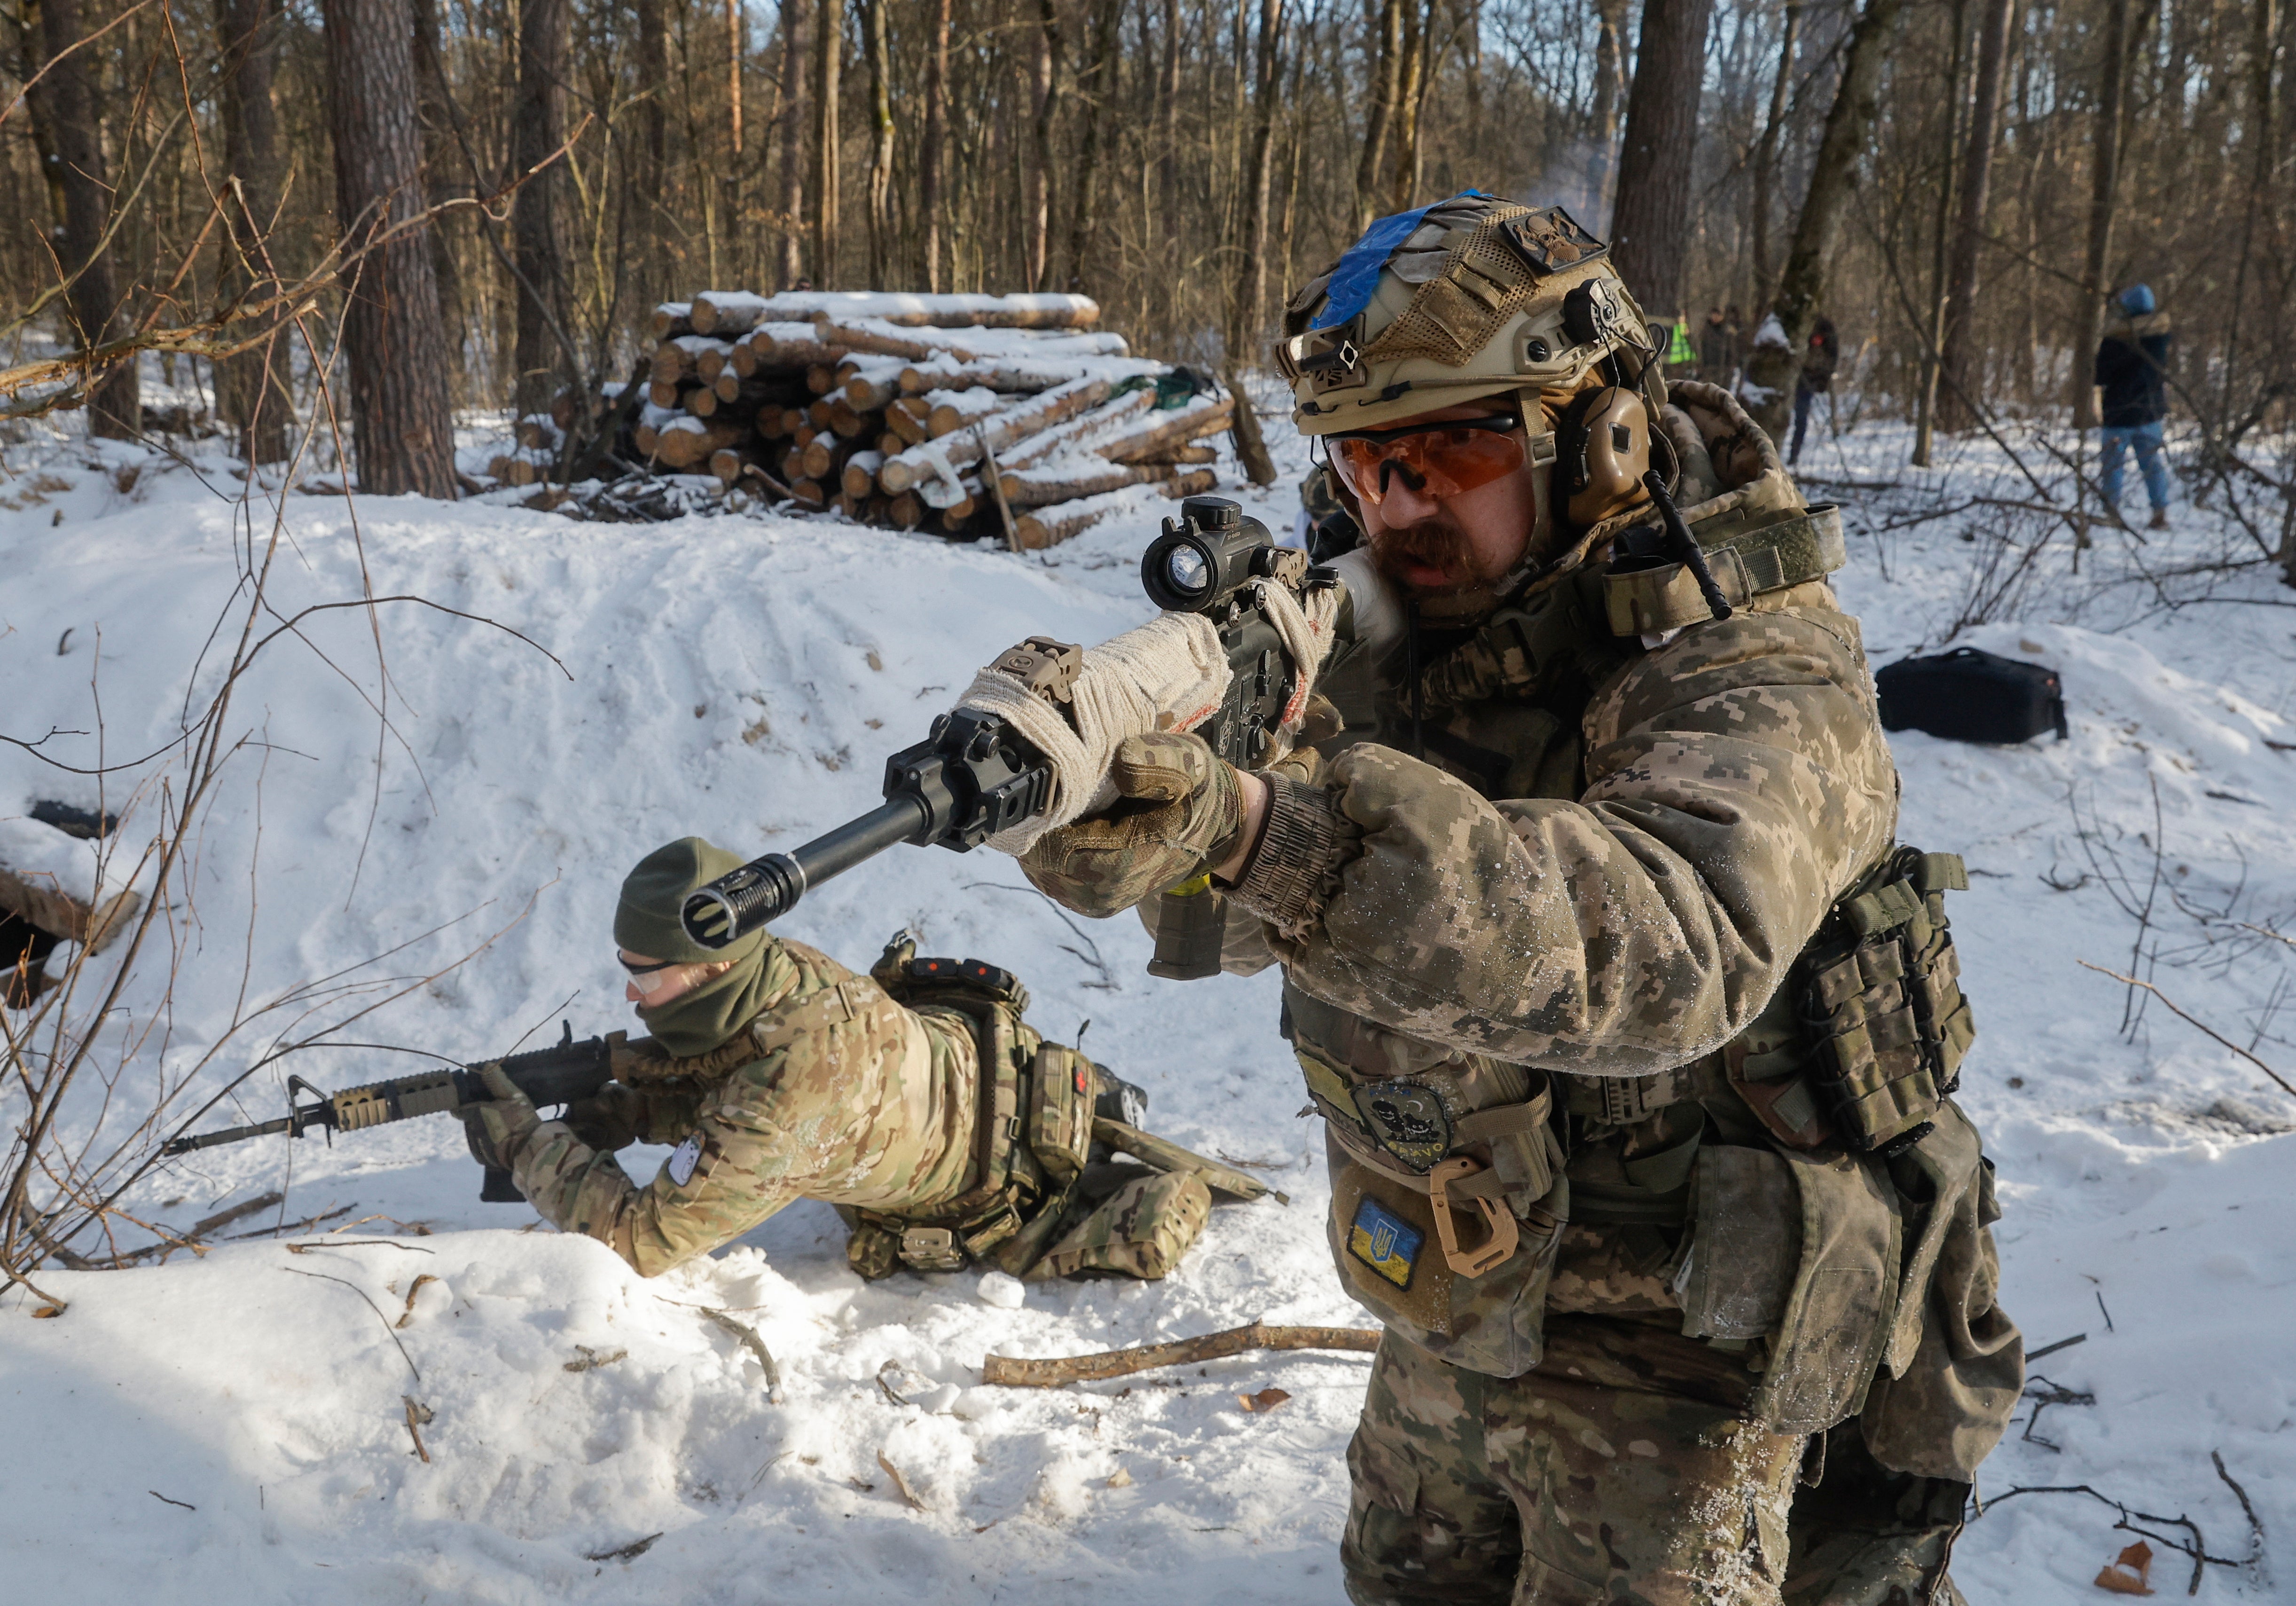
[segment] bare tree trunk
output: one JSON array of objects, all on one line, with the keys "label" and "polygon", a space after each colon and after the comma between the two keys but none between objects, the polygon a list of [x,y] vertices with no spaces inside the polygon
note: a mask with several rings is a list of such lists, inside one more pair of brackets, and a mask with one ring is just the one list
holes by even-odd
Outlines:
[{"label": "bare tree trunk", "polygon": [[[105,164],[94,79],[98,54],[88,50],[70,51],[87,33],[78,0],[38,0],[37,19],[46,73],[29,92],[34,108],[45,127],[47,176],[59,218],[53,244],[65,274],[78,276],[64,297],[78,348],[85,349],[127,334],[130,321],[114,282],[114,252],[105,241],[112,198]],[[99,437],[133,439],[142,434],[140,384],[133,359],[119,364],[91,394],[88,403],[90,433]]]},{"label": "bare tree trunk", "polygon": [[1058,97],[1056,66],[1060,45],[1059,25],[1055,0],[1038,0],[1038,22],[1033,37],[1033,135],[1024,205],[1027,288],[1033,292],[1046,289],[1049,270],[1054,155],[1053,133]]},{"label": "bare tree trunk", "polygon": [[1404,12],[1412,0],[1381,0],[1377,21],[1377,57],[1357,174],[1355,232],[1360,234],[1377,212],[1379,202],[1379,179],[1383,167],[1388,136],[1396,112],[1403,45]]},{"label": "bare tree trunk", "polygon": [[747,170],[745,157],[746,136],[743,86],[747,37],[743,0],[725,0],[724,7],[728,51],[726,71],[728,136],[732,154],[722,175],[723,210],[731,276],[746,282],[748,261],[748,237],[742,204],[742,181]]},{"label": "bare tree trunk", "polygon": [[1627,84],[1623,34],[1629,0],[1596,0],[1597,29],[1591,136],[1595,148],[1590,163],[1588,191],[1591,216],[1586,220],[1590,228],[1599,231],[1608,229],[1612,181],[1617,171],[1619,125]]},{"label": "bare tree trunk", "polygon": [[893,247],[890,202],[895,130],[890,99],[890,62],[887,9],[890,0],[865,0],[865,47],[870,80],[871,155],[867,193],[871,285],[882,288],[891,284]]},{"label": "bare tree trunk", "polygon": [[[554,396],[574,378],[565,344],[570,300],[565,270],[567,235],[562,217],[565,164],[561,161],[526,178],[512,201],[512,261],[514,299],[514,408],[520,416],[547,410]],[[511,156],[513,174],[523,175],[547,159],[564,138],[564,82],[571,12],[570,0],[521,0],[519,14],[519,73],[511,119]]]},{"label": "bare tree trunk", "polygon": [[667,105],[664,99],[669,80],[669,57],[664,0],[636,0],[636,77],[639,97],[640,144],[637,197],[643,206],[659,205],[668,169]]},{"label": "bare tree trunk", "polygon": [[1753,419],[1775,439],[1783,438],[1805,339],[1826,291],[1826,271],[1878,111],[1878,87],[1882,69],[1904,10],[1905,0],[1866,0],[1845,46],[1845,62],[1814,163],[1811,182],[1796,222],[1772,311],[1784,334],[1783,346],[1758,345],[1749,358],[1747,406]]},{"label": "bare tree trunk", "polygon": [[929,293],[939,293],[944,286],[941,259],[943,162],[947,135],[947,75],[951,23],[951,0],[932,0],[923,132],[920,154],[920,206],[922,226],[923,280]]},{"label": "bare tree trunk", "polygon": [[1691,192],[1704,55],[1711,0],[1645,0],[1634,78],[1629,94],[1612,230],[1612,259],[1636,301],[1656,317],[1679,313],[1692,214]]},{"label": "bare tree trunk", "polygon": [[2091,142],[2092,186],[2082,281],[2082,300],[2077,313],[2071,351],[2074,416],[2077,428],[2095,428],[2100,421],[2092,382],[2092,361],[2102,335],[2108,283],[2130,70],[2135,52],[2158,6],[2159,0],[2108,0],[2096,109]]},{"label": "bare tree trunk", "polygon": [[725,15],[728,48],[727,74],[728,117],[730,144],[737,171],[745,148],[743,73],[746,47],[746,29],[742,0],[725,0]]},{"label": "bare tree trunk", "polygon": [[[2243,366],[2240,359],[2243,344],[2255,350],[2260,343],[2240,339],[2245,320],[2239,313],[2245,301],[2251,267],[2259,226],[2269,226],[2278,246],[2277,218],[2266,211],[2277,150],[2274,69],[2281,16],[2278,0],[2251,0],[2251,32],[2248,53],[2249,111],[2243,124],[2251,169],[2234,291],[2219,370],[2220,408],[2229,416]],[[2289,526],[2283,561],[2296,585],[2296,524]]]},{"label": "bare tree trunk", "polygon": [[[420,231],[402,235],[365,256],[355,268],[345,301],[344,327],[360,488],[370,494],[454,497],[455,486],[452,429],[438,293],[426,240]],[[325,0],[324,12],[338,210],[347,243],[354,245],[419,213],[423,206],[410,9],[406,0]]]},{"label": "bare tree trunk", "polygon": [[1180,11],[1178,0],[1162,0],[1161,64],[1159,71],[1156,114],[1158,163],[1158,201],[1168,238],[1177,238],[1178,159],[1177,125],[1180,81]]},{"label": "bare tree trunk", "polygon": [[[1304,140],[1295,121],[1289,130],[1286,180],[1275,259],[1282,271],[1276,287],[1280,295],[1287,295],[1296,281],[1296,222],[1300,187]],[[1301,74],[1298,60],[1306,54],[1305,45],[1296,52],[1292,84],[1295,98]]]},{"label": "bare tree trunk", "polygon": [[1394,151],[1388,207],[1390,213],[1408,210],[1415,199],[1421,161],[1421,115],[1428,75],[1429,37],[1432,29],[1434,0],[1428,0],[1425,12],[1414,0],[1405,0],[1402,50],[1396,78]]},{"label": "bare tree trunk", "polygon": [[[446,73],[435,0],[412,0],[414,59],[419,95],[417,113],[422,130],[423,193],[434,200],[465,188],[459,176],[468,171],[455,128],[452,95]],[[455,250],[456,228],[443,218],[433,223],[426,235],[438,288],[449,359],[450,396],[459,391],[464,376],[463,350],[468,334],[467,309]]]},{"label": "bare tree trunk", "polygon": [[1267,223],[1273,138],[1279,85],[1281,42],[1284,23],[1282,0],[1259,0],[1259,29],[1254,59],[1252,121],[1244,183],[1245,212],[1241,239],[1242,259],[1230,297],[1224,378],[1236,406],[1234,436],[1242,466],[1254,485],[1273,484],[1275,472],[1240,375],[1242,366],[1258,353],[1258,331],[1265,301]]},{"label": "bare tree trunk", "polygon": [[1973,427],[1980,381],[1973,320],[1980,259],[1988,208],[1991,169],[2000,130],[2001,99],[2015,0],[1981,0],[1972,114],[1963,163],[1959,215],[1955,234],[1942,342],[1942,381],[1939,403],[1939,422],[1950,432]]},{"label": "bare tree trunk", "polygon": [[1480,24],[1483,0],[1465,0],[1462,7],[1464,37],[1462,43],[1469,128],[1480,129],[1483,125],[1484,102]]},{"label": "bare tree trunk", "polygon": [[1086,268],[1097,223],[1098,177],[1103,144],[1121,0],[1095,0],[1088,54],[1077,87],[1084,103],[1085,126],[1079,151],[1067,259],[1067,289],[1080,292],[1086,284]]},{"label": "bare tree trunk", "polygon": [[1752,180],[1751,251],[1756,279],[1755,309],[1758,318],[1767,307],[1775,279],[1775,265],[1772,259],[1772,229],[1779,141],[1788,111],[1792,74],[1800,37],[1801,0],[1787,0],[1784,14],[1784,29],[1767,116],[1754,161]]},{"label": "bare tree trunk", "polygon": [[1267,226],[1284,0],[1259,0],[1259,29],[1254,62],[1252,118],[1243,186],[1244,211],[1239,240],[1238,272],[1230,287],[1226,332],[1226,356],[1229,365],[1243,364],[1257,356],[1257,334],[1267,292]]},{"label": "bare tree trunk", "polygon": [[[223,199],[229,241],[220,289],[227,301],[276,284],[263,236],[272,228],[279,205],[280,171],[273,78],[280,18],[275,0],[218,0],[225,169],[234,189]],[[278,461],[287,457],[288,425],[293,415],[284,353],[265,345],[222,360],[217,366],[217,394],[221,416],[239,431],[240,457],[250,465]]]},{"label": "bare tree trunk", "polygon": [[[808,129],[809,76],[806,68],[810,27],[808,0],[783,0],[781,17],[783,45],[781,72],[783,99],[780,162],[779,206],[781,229],[779,277],[783,287],[793,285],[804,277],[803,261],[805,146]],[[836,4],[836,0],[820,0],[824,5]]]},{"label": "bare tree trunk", "polygon": [[815,284],[823,289],[834,288],[838,280],[840,164],[841,131],[840,114],[843,0],[817,0],[814,71],[815,129],[813,226]]},{"label": "bare tree trunk", "polygon": [[1910,462],[1924,468],[1931,465],[1938,391],[1949,293],[1951,222],[1955,216],[1960,109],[1964,97],[1962,81],[1966,38],[1966,0],[1952,0],[1953,45],[1948,70],[1945,127],[1939,148],[1944,169],[1938,188],[1931,282],[1931,303],[1924,329],[1916,410],[1915,439]]}]

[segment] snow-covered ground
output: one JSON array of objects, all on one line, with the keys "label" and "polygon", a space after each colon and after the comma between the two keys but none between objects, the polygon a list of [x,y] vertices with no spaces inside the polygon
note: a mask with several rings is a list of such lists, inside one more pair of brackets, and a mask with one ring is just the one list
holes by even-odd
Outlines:
[{"label": "snow-covered ground", "polygon": [[[826,1207],[798,1206],[714,1259],[649,1284],[594,1244],[538,1231],[525,1207],[481,1205],[458,1127],[434,1118],[323,1143],[261,1140],[169,1165],[121,1204],[175,1229],[275,1189],[286,1201],[228,1230],[265,1233],[155,1268],[40,1275],[69,1313],[44,1321],[22,1288],[0,1297],[0,1573],[12,1599],[216,1601],[1218,1600],[1337,1603],[1347,1443],[1367,1364],[1359,1355],[1255,1356],[1055,1394],[982,1388],[982,1355],[1078,1353],[1250,1321],[1359,1324],[1326,1259],[1320,1146],[1275,1025],[1274,978],[1179,985],[1145,976],[1146,941],[1130,919],[1071,926],[999,857],[900,850],[809,896],[784,929],[859,966],[905,924],[929,951],[992,959],[1028,979],[1039,1022],[1147,1087],[1158,1131],[1260,1167],[1292,1200],[1222,1208],[1185,1265],[1164,1282],[1036,1286],[1012,1309],[965,1276],[857,1281]],[[231,757],[169,921],[183,954],[167,1010],[150,961],[100,1041],[141,1048],[112,1115],[245,1020],[205,1078],[404,991],[338,1036],[468,1058],[627,1024],[607,932],[615,884],[651,846],[692,831],[747,852],[791,844],[874,802],[882,755],[914,739],[974,668],[1028,632],[1096,641],[1146,616],[1134,564],[1153,515],[1098,530],[1039,560],[813,519],[697,518],[658,525],[590,525],[480,501],[341,500],[289,496],[271,598],[279,617],[360,594],[430,599],[308,615],[270,646],[234,702]],[[2248,1490],[2267,1536],[2261,1566],[2208,1568],[2202,1594],[2268,1597],[2296,1523],[2296,1202],[2285,1182],[2296,1100],[2153,1001],[2124,1033],[2125,989],[2078,961],[2127,970],[2149,897],[2143,967],[2175,1002],[2276,1067],[2296,1067],[2284,1017],[2296,839],[2284,818],[2296,668],[2285,592],[2255,573],[2214,583],[2218,600],[2165,609],[2205,582],[2137,579],[2220,549],[2221,521],[2180,505],[2177,532],[2142,548],[2109,531],[2071,574],[2061,534],[1997,618],[1956,638],[2062,670],[2072,737],[2003,751],[1902,736],[1906,840],[1966,854],[1975,880],[1955,915],[1981,1033],[1962,1092],[2000,1165],[2006,1300],[2035,1347],[2082,1335],[2036,1371],[2090,1403],[2051,1404],[1986,1465],[1980,1494],[2085,1483],[2140,1511],[2191,1518],[2214,1556],[2249,1557],[2249,1524],[2210,1454]],[[10,451],[0,491],[0,729],[72,766],[161,749],[215,686],[215,624],[232,614],[238,550],[271,538],[273,506],[236,510],[221,466],[80,445]],[[2034,490],[1990,446],[1927,473],[1903,468],[1903,433],[1870,425],[1806,461],[1850,507],[1852,563],[1840,582],[1880,664],[1946,636],[1999,529]],[[2092,1498],[2034,1493],[1989,1509],[1962,1542],[1955,1573],[1973,1601],[2071,1602],[2131,1536]],[[333,1087],[423,1064],[378,1049],[316,1047],[261,1073],[202,1125],[276,1115],[287,1071]],[[0,747],[0,822],[44,798],[94,807],[98,783]],[[168,757],[103,784],[126,843],[151,836]],[[701,1306],[752,1321],[781,1365],[785,1400],[769,1402],[756,1363]],[[1279,530],[1295,509],[1290,489],[1242,499]],[[2181,1593],[2187,1564],[2164,1552],[2154,1585]],[[1270,1413],[1238,1403],[1268,1384],[1292,1396]]]}]

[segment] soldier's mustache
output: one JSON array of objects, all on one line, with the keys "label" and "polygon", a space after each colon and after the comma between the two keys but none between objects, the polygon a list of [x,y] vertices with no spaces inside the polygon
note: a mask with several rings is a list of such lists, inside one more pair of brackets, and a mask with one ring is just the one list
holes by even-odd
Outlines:
[{"label": "soldier's mustache", "polygon": [[1371,537],[1373,556],[1384,575],[1393,583],[1407,583],[1410,570],[1423,566],[1439,570],[1456,583],[1471,583],[1482,578],[1473,548],[1464,529],[1439,515],[1414,524],[1379,531]]}]

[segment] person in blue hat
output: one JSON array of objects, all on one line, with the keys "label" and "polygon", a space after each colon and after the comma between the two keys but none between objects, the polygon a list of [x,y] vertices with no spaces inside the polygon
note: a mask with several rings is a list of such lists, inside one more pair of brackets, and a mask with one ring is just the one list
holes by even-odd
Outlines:
[{"label": "person in blue hat", "polygon": [[2093,368],[2101,425],[2101,490],[2107,506],[2117,508],[2121,498],[2123,455],[2133,448],[2152,508],[2151,529],[2166,529],[2169,485],[2162,448],[2167,403],[2165,375],[2171,334],[2166,314],[2160,312],[2152,289],[2139,283],[2117,292],[2111,304],[2115,317],[2100,342]]}]

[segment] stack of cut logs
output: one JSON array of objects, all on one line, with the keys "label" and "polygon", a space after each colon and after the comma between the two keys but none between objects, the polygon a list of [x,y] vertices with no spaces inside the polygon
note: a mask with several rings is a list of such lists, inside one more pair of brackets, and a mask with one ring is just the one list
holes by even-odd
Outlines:
[{"label": "stack of cut logs", "polygon": [[529,415],[518,419],[514,427],[515,451],[493,457],[487,472],[500,483],[521,487],[545,482],[551,477],[566,428],[573,422],[574,399],[571,391],[562,394],[554,404],[553,412]]},{"label": "stack of cut logs", "polygon": [[[632,411],[622,455],[673,473],[713,474],[721,483],[886,527],[1001,538],[1020,548],[1048,548],[1143,501],[1210,490],[1216,451],[1201,439],[1230,427],[1233,406],[1225,392],[1171,366],[1132,357],[1121,335],[1091,330],[1099,308],[1084,296],[709,292],[653,311],[652,383],[644,408]],[[554,436],[541,418],[521,421],[521,453],[504,459],[502,478],[514,479],[524,457],[545,457]]]}]

